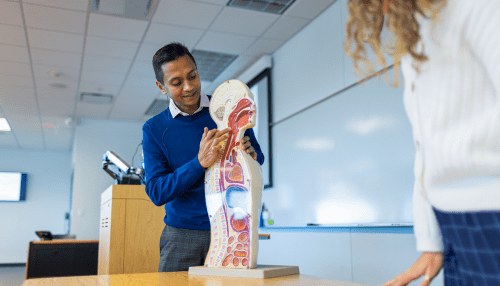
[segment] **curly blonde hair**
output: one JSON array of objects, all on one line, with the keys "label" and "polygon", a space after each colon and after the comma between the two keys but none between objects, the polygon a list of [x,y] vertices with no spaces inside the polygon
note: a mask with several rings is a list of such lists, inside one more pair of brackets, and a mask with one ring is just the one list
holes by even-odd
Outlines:
[{"label": "curly blonde hair", "polygon": [[[420,26],[415,15],[420,14],[424,17],[437,17],[436,3],[441,7],[445,4],[446,0],[348,0],[348,7],[349,15],[346,27],[346,38],[344,42],[344,48],[347,55],[353,59],[354,66],[356,71],[361,74],[374,74],[373,64],[368,59],[368,55],[365,44],[368,44],[375,53],[378,63],[382,64],[384,68],[388,68],[383,53],[388,54],[394,58],[395,74],[394,87],[399,85],[399,75],[397,67],[402,56],[409,54],[418,62],[423,62],[427,60],[426,54],[417,51],[417,44],[420,40],[419,30]],[[384,24],[393,33],[395,42],[394,44],[381,43],[381,36]],[[386,78],[391,86],[391,83],[386,74]]]}]

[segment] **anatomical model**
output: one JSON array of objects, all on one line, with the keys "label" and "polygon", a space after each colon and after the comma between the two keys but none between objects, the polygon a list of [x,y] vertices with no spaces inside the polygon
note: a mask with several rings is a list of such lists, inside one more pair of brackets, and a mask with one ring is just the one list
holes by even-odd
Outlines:
[{"label": "anatomical model", "polygon": [[210,113],[219,130],[231,127],[228,139],[220,143],[223,147],[216,162],[205,172],[205,189],[206,201],[211,227],[211,245],[205,261],[205,266],[210,267],[237,268],[255,268],[257,264],[258,242],[258,230],[261,207],[261,199],[263,184],[261,166],[248,154],[240,149],[240,141],[244,134],[245,130],[254,126],[256,118],[256,111],[252,93],[245,84],[237,80],[229,80],[220,85],[214,92],[210,101]]}]

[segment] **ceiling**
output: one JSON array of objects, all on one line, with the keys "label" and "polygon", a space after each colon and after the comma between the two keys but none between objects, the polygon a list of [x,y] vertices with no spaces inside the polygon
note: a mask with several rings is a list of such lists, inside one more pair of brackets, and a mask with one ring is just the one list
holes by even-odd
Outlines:
[{"label": "ceiling", "polygon": [[[239,55],[213,82],[202,81],[202,89],[209,94],[223,81],[236,77],[264,54],[271,54],[330,6],[336,0],[297,0],[281,15],[227,7],[228,0],[160,0],[150,21],[146,21],[92,13],[90,0],[0,0],[0,117],[6,117],[12,130],[0,133],[0,148],[59,150],[71,150],[76,122],[81,118],[139,121],[145,122],[150,116],[143,115],[156,98],[165,98],[156,87],[151,58],[157,50],[172,41],[184,43],[190,50],[196,49]],[[95,103],[79,101],[81,92],[93,92],[114,95],[111,103]]]}]

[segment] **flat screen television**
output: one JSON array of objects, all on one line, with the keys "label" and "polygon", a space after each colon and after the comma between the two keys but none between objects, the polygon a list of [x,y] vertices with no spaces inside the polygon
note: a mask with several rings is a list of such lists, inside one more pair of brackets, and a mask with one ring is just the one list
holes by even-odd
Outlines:
[{"label": "flat screen television", "polygon": [[25,201],[26,197],[26,182],[27,174],[19,172],[0,172],[0,201]]}]

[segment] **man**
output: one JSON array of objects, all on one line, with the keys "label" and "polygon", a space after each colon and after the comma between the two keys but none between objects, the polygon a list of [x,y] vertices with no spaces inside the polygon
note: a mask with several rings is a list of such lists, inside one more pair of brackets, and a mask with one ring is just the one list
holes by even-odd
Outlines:
[{"label": "man", "polygon": [[[194,58],[185,46],[178,43],[171,43],[157,51],[153,58],[153,64],[159,89],[171,99],[168,108],[145,123],[143,127],[143,146],[146,180],[146,192],[155,205],[165,205],[165,226],[160,239],[160,255],[159,272],[186,271],[191,266],[199,266],[203,264],[210,245],[210,224],[206,207],[204,185],[205,170],[215,162],[221,149],[220,142],[227,139],[230,129],[218,130],[209,113],[209,97],[202,92],[199,76]],[[262,165],[264,158],[252,129],[248,129],[241,143],[242,148]]]}]

